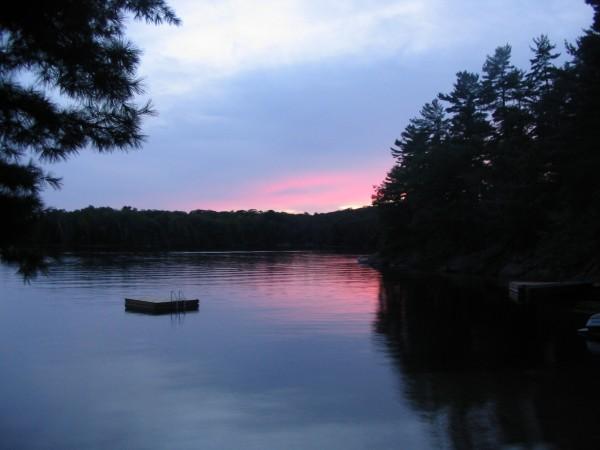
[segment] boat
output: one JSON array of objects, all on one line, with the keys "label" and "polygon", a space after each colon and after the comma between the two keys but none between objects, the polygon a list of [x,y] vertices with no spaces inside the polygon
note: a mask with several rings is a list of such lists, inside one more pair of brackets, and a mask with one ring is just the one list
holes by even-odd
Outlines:
[{"label": "boat", "polygon": [[600,313],[596,313],[591,316],[588,320],[585,327],[578,330],[579,334],[587,339],[600,340]]},{"label": "boat", "polygon": [[158,314],[177,313],[189,311],[195,311],[199,309],[199,299],[181,299],[181,298],[166,300],[139,299],[125,298],[125,311],[139,312],[149,314]]}]

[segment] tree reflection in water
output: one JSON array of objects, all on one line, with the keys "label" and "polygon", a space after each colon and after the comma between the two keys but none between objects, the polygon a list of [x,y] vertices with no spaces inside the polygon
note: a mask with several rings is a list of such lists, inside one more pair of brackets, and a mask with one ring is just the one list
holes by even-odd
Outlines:
[{"label": "tree reflection in water", "polygon": [[375,334],[381,337],[382,347],[397,367],[403,396],[431,423],[441,448],[467,449],[502,448],[600,448],[600,392],[597,388],[600,372],[600,360],[587,351],[585,344],[574,332],[582,318],[557,307],[540,308],[536,311],[526,311],[505,298],[505,291],[478,284],[461,284],[442,279],[398,279],[384,277],[380,291],[379,308],[374,325]]}]

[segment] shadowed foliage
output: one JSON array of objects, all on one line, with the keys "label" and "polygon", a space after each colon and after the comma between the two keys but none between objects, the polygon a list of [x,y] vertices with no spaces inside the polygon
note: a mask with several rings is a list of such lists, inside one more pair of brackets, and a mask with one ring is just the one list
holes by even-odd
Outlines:
[{"label": "shadowed foliage", "polygon": [[58,188],[61,180],[44,172],[40,164],[67,159],[85,149],[93,149],[101,152],[139,148],[144,138],[140,128],[142,119],[153,112],[150,102],[138,104],[135,97],[143,92],[142,82],[135,74],[140,60],[140,50],[125,37],[125,21],[129,17],[155,24],[178,24],[179,20],[163,0],[61,0],[45,1],[23,0],[4,7],[0,16],[0,209],[2,216],[0,228],[0,250],[2,257],[12,259],[17,253],[14,248],[27,245],[30,231],[44,208],[39,195],[45,185]]},{"label": "shadowed foliage", "polygon": [[493,262],[491,271],[501,270],[502,264],[512,259],[528,260],[549,273],[568,275],[585,272],[600,272],[599,252],[600,248],[600,136],[598,100],[600,96],[600,1],[586,0],[594,9],[594,24],[573,44],[567,44],[568,61],[559,67],[554,64],[560,53],[545,35],[533,39],[531,65],[526,72],[511,64],[511,45],[500,46],[484,62],[481,75],[459,71],[452,91],[425,105],[419,117],[412,119],[391,151],[397,162],[372,198],[382,214],[383,238],[383,254],[390,258],[405,258],[431,268],[443,266],[457,256],[476,255],[468,270],[484,271],[486,265]]},{"label": "shadowed foliage", "polygon": [[36,228],[34,240],[39,247],[58,250],[299,250],[314,249],[372,251],[376,249],[378,234],[378,212],[372,207],[326,213],[306,214],[291,214],[280,212],[255,210],[223,212],[197,210],[189,213],[177,211],[141,210],[129,207],[118,210],[106,207],[96,208],[90,207],[74,211],[50,210],[43,215]]}]

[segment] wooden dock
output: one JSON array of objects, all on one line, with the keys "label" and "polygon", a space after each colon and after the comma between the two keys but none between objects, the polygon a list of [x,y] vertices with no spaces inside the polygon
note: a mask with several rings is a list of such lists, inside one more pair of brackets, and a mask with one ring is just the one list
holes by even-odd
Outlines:
[{"label": "wooden dock", "polygon": [[524,304],[531,304],[538,301],[563,301],[574,302],[591,298],[595,291],[595,287],[593,283],[588,281],[560,282],[533,282],[515,281],[509,283],[509,297],[516,302]]},{"label": "wooden dock", "polygon": [[199,299],[160,300],[147,300],[125,298],[125,310],[128,311],[150,314],[162,314],[177,313],[189,311],[197,311],[199,308]]}]

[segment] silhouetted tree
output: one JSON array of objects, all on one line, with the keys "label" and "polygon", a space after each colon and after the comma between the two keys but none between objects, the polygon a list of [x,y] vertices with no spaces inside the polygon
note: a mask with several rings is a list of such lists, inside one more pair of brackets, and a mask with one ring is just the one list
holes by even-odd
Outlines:
[{"label": "silhouetted tree", "polygon": [[74,211],[50,210],[44,212],[36,225],[33,240],[35,244],[46,249],[67,250],[91,250],[95,249],[128,250],[260,250],[316,249],[370,251],[376,248],[379,231],[377,212],[372,207],[315,214],[290,214],[272,211],[247,211],[221,212],[197,210],[189,213],[177,211],[137,210],[127,206],[120,210],[104,207],[98,208],[90,206],[83,209]]},{"label": "silhouetted tree", "polygon": [[[600,0],[586,0],[594,9],[594,23],[575,44],[566,46],[572,59],[559,68],[553,64],[559,55],[546,35],[533,40],[531,64],[527,73],[511,64],[511,45],[499,46],[483,65],[481,75],[463,71],[458,73],[452,92],[437,96],[443,104],[426,105],[418,119],[412,119],[391,151],[397,162],[374,195],[374,203],[380,207],[382,219],[384,251],[391,255],[405,252],[420,259],[433,258],[439,264],[445,258],[474,252],[485,253],[495,246],[507,259],[516,254],[535,254],[546,259],[544,264],[583,266],[600,271],[600,152],[598,148],[600,137],[598,100],[600,96]],[[434,140],[431,123],[450,125]],[[444,107],[447,115],[431,120],[425,118]]]},{"label": "silhouetted tree", "polygon": [[530,70],[526,76],[527,81],[532,94],[537,99],[550,93],[557,74],[557,70],[553,62],[560,56],[560,53],[554,53],[556,46],[552,44],[548,37],[543,34],[537,38],[533,38],[534,46],[529,48],[534,52],[534,56],[530,61],[531,65]]},{"label": "silhouetted tree", "polygon": [[60,180],[42,171],[39,163],[64,160],[84,149],[91,148],[101,152],[140,147],[144,137],[141,131],[141,119],[153,113],[151,103],[137,104],[134,97],[143,92],[141,81],[136,75],[141,53],[125,36],[125,21],[128,16],[154,24],[178,24],[179,20],[163,0],[57,0],[47,1],[23,0],[5,5],[0,16],[0,209],[2,217],[0,232],[0,252],[4,255],[27,231],[42,209],[39,192],[48,184],[57,188]]},{"label": "silhouetted tree", "polygon": [[457,72],[457,76],[453,91],[448,94],[439,94],[439,98],[448,103],[446,111],[452,115],[451,122],[452,139],[460,141],[464,143],[468,142],[479,145],[486,137],[490,131],[489,123],[487,122],[485,113],[481,105],[482,87],[479,79],[479,75],[465,71]]},{"label": "silhouetted tree", "polygon": [[600,178],[598,174],[600,155],[598,148],[600,141],[600,114],[598,106],[600,95],[600,0],[586,0],[594,9],[594,22],[591,28],[585,31],[584,35],[578,39],[576,44],[567,48],[574,59],[566,67],[560,87],[567,90],[564,123],[561,127],[563,131],[561,140],[562,148],[560,162],[562,170],[561,180],[565,201],[568,207],[581,211],[590,208],[597,214],[600,207]]}]

